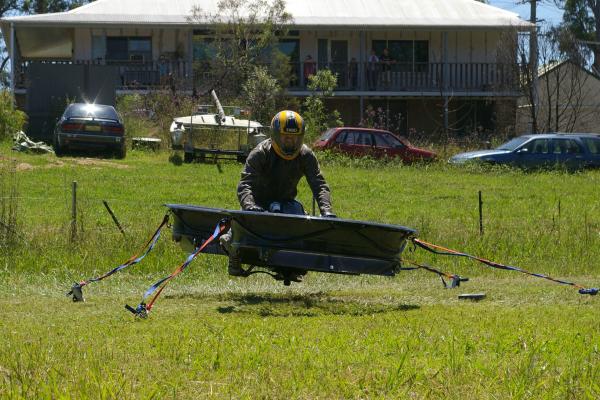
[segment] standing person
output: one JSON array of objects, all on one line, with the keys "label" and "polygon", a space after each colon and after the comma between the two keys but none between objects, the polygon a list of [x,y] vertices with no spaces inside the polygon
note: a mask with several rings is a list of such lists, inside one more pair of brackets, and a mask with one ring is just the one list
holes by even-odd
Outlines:
[{"label": "standing person", "polygon": [[375,50],[371,50],[370,55],[368,59],[367,66],[367,78],[368,86],[370,91],[376,90],[378,77],[379,59],[375,52]]},{"label": "standing person", "polygon": [[305,86],[307,86],[309,81],[309,77],[315,74],[316,72],[316,64],[315,62],[310,54],[308,54],[305,59],[303,66],[304,87]]},{"label": "standing person", "polygon": [[[330,190],[322,174],[316,157],[311,149],[303,143],[305,125],[301,116],[294,111],[284,110],[275,115],[271,123],[271,138],[263,141],[251,151],[245,163],[237,189],[238,199],[243,210],[258,212],[275,212],[305,215],[302,204],[295,200],[297,193],[297,186],[301,178],[305,177],[318,204],[321,216],[335,218],[331,205]],[[221,243],[227,250],[229,254],[229,274],[235,276],[244,276],[245,272],[230,245],[231,239],[231,233],[227,233],[221,237]]]},{"label": "standing person", "polygon": [[388,48],[384,48],[382,54],[379,58],[380,62],[382,66],[382,74],[383,82],[386,88],[389,88],[391,81],[391,65],[393,61],[392,57],[390,56]]}]

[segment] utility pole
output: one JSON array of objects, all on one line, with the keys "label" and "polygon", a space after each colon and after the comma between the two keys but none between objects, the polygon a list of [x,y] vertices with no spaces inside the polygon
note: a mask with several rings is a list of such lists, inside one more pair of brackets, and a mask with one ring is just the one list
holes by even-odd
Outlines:
[{"label": "utility pole", "polygon": [[530,22],[535,26],[530,34],[529,51],[529,60],[532,76],[532,97],[531,101],[532,113],[532,133],[538,133],[537,119],[538,95],[538,51],[537,28],[537,18],[536,14],[537,6],[537,0],[529,0],[530,4]]}]

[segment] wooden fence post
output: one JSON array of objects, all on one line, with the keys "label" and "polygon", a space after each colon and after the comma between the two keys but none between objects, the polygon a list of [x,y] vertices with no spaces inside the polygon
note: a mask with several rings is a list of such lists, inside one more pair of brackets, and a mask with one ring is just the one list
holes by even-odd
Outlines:
[{"label": "wooden fence post", "polygon": [[72,185],[72,204],[71,227],[71,241],[75,241],[77,234],[77,182],[73,180]]},{"label": "wooden fence post", "polygon": [[481,189],[478,193],[479,213],[479,224],[480,236],[483,236],[484,231],[483,224],[482,206],[483,204],[482,198],[482,194]]}]

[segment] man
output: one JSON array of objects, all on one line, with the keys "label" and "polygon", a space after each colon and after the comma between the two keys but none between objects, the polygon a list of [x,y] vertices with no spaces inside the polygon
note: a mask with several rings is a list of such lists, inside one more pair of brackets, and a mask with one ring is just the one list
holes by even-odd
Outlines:
[{"label": "man", "polygon": [[[271,123],[271,138],[264,141],[251,151],[246,161],[237,190],[239,202],[243,210],[259,212],[267,211],[294,214],[304,214],[304,210],[301,204],[295,200],[297,193],[297,186],[302,176],[306,177],[308,183],[317,202],[322,216],[327,217],[336,217],[332,210],[330,195],[330,190],[321,172],[316,157],[310,148],[303,144],[303,140],[305,129],[304,121],[300,115],[293,111],[285,110],[275,115]],[[244,273],[239,263],[230,253],[229,271],[230,275],[243,275]],[[231,234],[223,235],[222,243],[226,249],[231,239]]]}]

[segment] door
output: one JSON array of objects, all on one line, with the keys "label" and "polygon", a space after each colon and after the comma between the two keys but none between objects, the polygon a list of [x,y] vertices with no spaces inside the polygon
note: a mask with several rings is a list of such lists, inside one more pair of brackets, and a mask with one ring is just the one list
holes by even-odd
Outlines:
[{"label": "door", "polygon": [[355,156],[361,156],[372,155],[373,149],[374,149],[372,136],[370,132],[364,132],[352,130],[347,130],[339,135],[340,140],[339,149],[344,153]]},{"label": "door", "polygon": [[407,147],[399,140],[391,134],[384,132],[373,132],[374,146],[373,153],[376,158],[389,157],[400,157],[404,161],[412,161],[412,155],[407,151]]},{"label": "door", "polygon": [[550,165],[554,163],[554,155],[552,154],[550,140],[548,139],[535,139],[526,143],[515,151],[515,164],[524,168],[538,168]]},{"label": "door", "polygon": [[338,77],[337,83],[339,88],[344,88],[347,86],[348,76],[348,42],[345,40],[331,40],[331,69],[333,73],[337,73]]},{"label": "door", "polygon": [[585,163],[584,154],[584,150],[580,144],[576,140],[567,138],[562,138],[558,139],[552,139],[554,159],[555,163],[563,166],[568,169],[579,169],[583,167]]},{"label": "door", "polygon": [[318,39],[318,48],[317,61],[318,63],[317,68],[320,69],[329,67],[329,39]]}]

